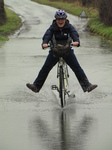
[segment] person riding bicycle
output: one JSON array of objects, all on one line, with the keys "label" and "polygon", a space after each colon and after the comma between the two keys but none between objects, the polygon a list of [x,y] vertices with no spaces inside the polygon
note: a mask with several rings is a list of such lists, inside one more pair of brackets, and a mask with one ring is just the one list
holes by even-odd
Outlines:
[{"label": "person riding bicycle", "polygon": [[67,13],[63,10],[57,10],[55,14],[55,18],[50,26],[46,31],[43,37],[42,47],[43,49],[48,47],[49,41],[51,44],[50,50],[45,62],[38,75],[33,84],[27,83],[26,86],[34,92],[36,93],[39,92],[43,85],[51,69],[55,66],[58,61],[60,56],[61,56],[73,71],[75,74],[84,92],[89,92],[96,88],[97,86],[95,83],[94,85],[90,83],[86,75],[80,65],[77,59],[71,46],[71,41],[72,43],[72,45],[75,46],[79,47],[80,46],[79,35],[78,33],[72,24],[70,24],[68,19],[67,18]]}]

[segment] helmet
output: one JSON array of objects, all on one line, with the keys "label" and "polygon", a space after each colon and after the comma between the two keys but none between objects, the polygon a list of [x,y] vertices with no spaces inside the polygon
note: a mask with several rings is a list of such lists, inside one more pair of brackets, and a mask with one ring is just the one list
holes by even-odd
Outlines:
[{"label": "helmet", "polygon": [[63,10],[58,10],[57,12],[56,10],[55,16],[56,20],[57,18],[61,18],[66,19],[67,17],[67,15],[65,11]]}]

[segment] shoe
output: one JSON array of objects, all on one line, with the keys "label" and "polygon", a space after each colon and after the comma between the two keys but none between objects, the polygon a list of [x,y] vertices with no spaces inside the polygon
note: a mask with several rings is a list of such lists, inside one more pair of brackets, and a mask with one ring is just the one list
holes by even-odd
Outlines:
[{"label": "shoe", "polygon": [[31,90],[36,93],[40,92],[39,91],[39,89],[33,84],[27,83],[26,86]]},{"label": "shoe", "polygon": [[88,92],[90,92],[95,89],[98,85],[94,84],[95,85],[90,84],[88,88],[85,90]]}]

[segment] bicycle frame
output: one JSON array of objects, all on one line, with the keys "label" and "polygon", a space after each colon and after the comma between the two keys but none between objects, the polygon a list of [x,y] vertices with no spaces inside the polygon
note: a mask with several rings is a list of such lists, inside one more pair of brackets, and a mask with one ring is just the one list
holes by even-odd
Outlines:
[{"label": "bicycle frame", "polygon": [[[60,73],[59,75],[60,72],[60,68],[62,68],[64,77],[64,88],[66,92],[67,90],[68,85],[69,87],[68,78],[69,76],[67,64],[65,62],[62,57],[60,57],[58,62],[57,69],[57,78],[59,78]],[[58,82],[58,89],[59,87],[59,80]]]},{"label": "bicycle frame", "polygon": [[52,85],[52,90],[57,90],[59,92],[59,96],[62,109],[66,104],[65,96],[68,95],[69,97],[69,91],[67,91],[68,85],[69,87],[68,81],[69,75],[68,68],[66,63],[62,57],[60,57],[57,65],[57,74],[58,82],[58,86],[54,85]]}]

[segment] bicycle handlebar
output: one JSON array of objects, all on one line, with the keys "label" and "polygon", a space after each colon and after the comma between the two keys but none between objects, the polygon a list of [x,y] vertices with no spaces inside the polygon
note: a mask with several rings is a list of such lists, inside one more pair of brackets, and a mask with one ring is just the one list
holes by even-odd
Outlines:
[{"label": "bicycle handlebar", "polygon": [[[50,47],[50,44],[47,44],[49,45],[45,48],[42,47],[42,49],[46,49]],[[74,46],[75,47],[71,42],[70,46]]]}]

